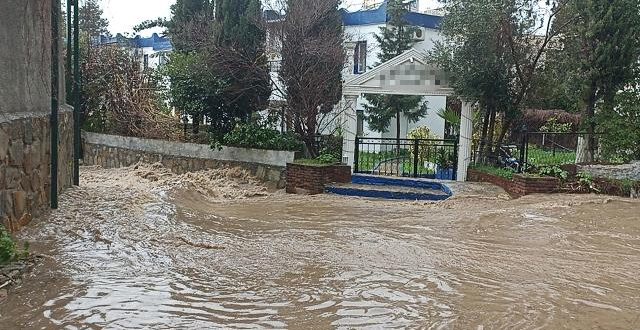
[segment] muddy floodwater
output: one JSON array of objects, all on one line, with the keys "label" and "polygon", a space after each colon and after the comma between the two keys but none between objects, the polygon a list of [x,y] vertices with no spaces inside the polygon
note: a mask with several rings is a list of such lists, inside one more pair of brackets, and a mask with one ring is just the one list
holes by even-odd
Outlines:
[{"label": "muddy floodwater", "polygon": [[640,329],[640,202],[602,196],[576,195],[529,196],[514,201],[490,185],[454,185],[455,198],[439,203],[395,202],[334,196],[290,196],[260,186],[240,170],[220,170],[176,176],[157,166],[133,168],[113,170],[82,168],[82,187],[69,189],[62,197],[59,210],[29,226],[18,237],[31,243],[32,252],[45,256],[20,287],[12,288],[6,301],[0,304],[0,329],[105,329],[318,328],[536,329]]}]

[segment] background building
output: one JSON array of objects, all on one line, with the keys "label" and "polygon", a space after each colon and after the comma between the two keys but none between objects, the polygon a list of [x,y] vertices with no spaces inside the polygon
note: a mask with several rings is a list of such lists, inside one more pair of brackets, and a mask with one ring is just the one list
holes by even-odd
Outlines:
[{"label": "background building", "polygon": [[169,38],[165,36],[161,36],[155,33],[153,35],[147,38],[138,35],[132,38],[126,37],[121,34],[117,34],[116,36],[101,36],[95,39],[94,40],[94,45],[99,46],[116,45],[131,50],[132,54],[140,61],[142,67],[155,69],[164,64],[168,61],[168,55],[173,51],[173,47]]}]

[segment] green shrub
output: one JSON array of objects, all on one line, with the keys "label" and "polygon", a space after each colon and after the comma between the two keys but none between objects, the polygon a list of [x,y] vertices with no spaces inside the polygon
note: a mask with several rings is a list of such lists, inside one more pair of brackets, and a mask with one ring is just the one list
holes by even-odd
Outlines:
[{"label": "green shrub", "polygon": [[332,154],[321,154],[319,157],[311,159],[300,159],[295,161],[295,163],[299,164],[308,165],[316,165],[320,166],[327,165],[334,165],[339,163],[340,162],[338,158],[337,158]]},{"label": "green shrub", "polygon": [[604,133],[600,138],[600,148],[601,156],[606,160],[614,162],[627,162],[640,159],[640,117],[640,89],[636,83],[635,87],[625,89],[616,95],[616,102],[617,106],[613,109],[604,109],[598,113],[596,119],[599,126],[599,130]]},{"label": "green shrub", "polygon": [[568,172],[562,169],[558,166],[543,166],[538,169],[538,174],[542,176],[549,176],[559,178],[565,181],[568,177]]},{"label": "green shrub", "polygon": [[17,250],[16,245],[12,238],[2,225],[0,225],[0,264],[2,264],[10,261],[16,257]]},{"label": "green shrub", "polygon": [[343,137],[335,135],[326,135],[321,137],[319,145],[319,152],[321,156],[325,154],[329,154],[333,156],[338,162],[342,158],[343,144]]},{"label": "green shrub", "polygon": [[513,169],[509,168],[501,168],[485,165],[473,165],[472,168],[479,171],[489,174],[504,178],[510,180],[514,179],[513,178],[514,173],[515,173]]},{"label": "green shrub", "polygon": [[[428,140],[435,140],[440,138],[432,133],[427,126],[419,126],[412,130],[407,134],[407,139],[420,139],[428,141],[420,141],[418,149],[418,159],[420,164],[424,164],[424,162],[428,161],[432,163],[438,161],[433,157],[437,157],[433,152],[433,145],[439,144],[437,142]],[[415,158],[413,157],[414,150],[412,147],[411,152],[411,159]]]},{"label": "green shrub", "polygon": [[272,128],[266,123],[258,121],[248,123],[243,123],[237,124],[235,128],[224,136],[223,141],[224,145],[232,147],[249,148],[270,150],[303,151],[303,145],[298,136],[292,133],[282,133]]},{"label": "green shrub", "polygon": [[581,172],[577,174],[577,176],[578,182],[581,187],[588,190],[588,191],[595,192],[600,192],[600,189],[598,189],[595,183],[594,179],[592,175],[588,173]]}]

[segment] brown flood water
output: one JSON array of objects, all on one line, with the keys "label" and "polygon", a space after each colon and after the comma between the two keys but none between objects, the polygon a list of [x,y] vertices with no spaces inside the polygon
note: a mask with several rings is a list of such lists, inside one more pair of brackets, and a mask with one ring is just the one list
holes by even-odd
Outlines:
[{"label": "brown flood water", "polygon": [[230,170],[175,176],[156,166],[134,169],[107,170],[83,168],[82,187],[71,189],[62,197],[60,210],[24,231],[19,238],[30,241],[33,251],[47,256],[21,287],[13,288],[7,301],[0,305],[0,329],[99,329],[316,328],[536,329],[638,329],[640,323],[640,202],[599,196],[550,195],[509,200],[496,189],[485,185],[453,186],[459,192],[455,198],[441,203],[394,202],[333,196],[289,196],[259,187],[242,171]]}]

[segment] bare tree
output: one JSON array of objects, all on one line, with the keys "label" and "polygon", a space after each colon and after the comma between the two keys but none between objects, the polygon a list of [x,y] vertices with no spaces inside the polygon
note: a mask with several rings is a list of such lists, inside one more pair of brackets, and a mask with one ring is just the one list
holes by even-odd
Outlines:
[{"label": "bare tree", "polygon": [[286,14],[276,24],[272,24],[270,32],[275,40],[275,51],[281,55],[282,60],[279,75],[281,87],[278,82],[273,83],[287,101],[287,108],[285,119],[303,140],[307,149],[308,156],[315,157],[318,153],[315,138],[319,131],[322,121],[331,122],[341,114],[334,111],[342,96],[342,76],[345,60],[342,20],[338,8],[340,0],[317,1],[313,0],[288,0],[284,5]]}]

